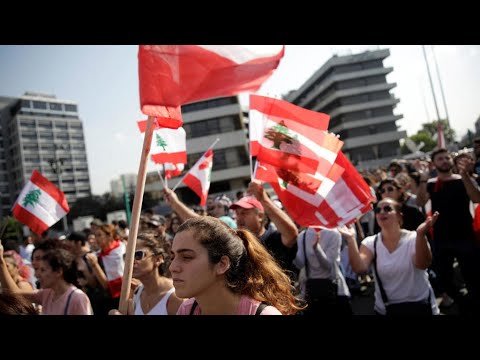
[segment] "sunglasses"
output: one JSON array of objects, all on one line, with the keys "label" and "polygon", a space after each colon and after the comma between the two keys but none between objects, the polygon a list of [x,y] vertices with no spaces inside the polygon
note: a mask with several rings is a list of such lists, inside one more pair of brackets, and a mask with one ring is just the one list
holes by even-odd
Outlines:
[{"label": "sunglasses", "polygon": [[[153,254],[149,255],[147,255],[147,252],[143,250],[138,250],[134,252],[134,260],[140,261],[151,256],[153,256]],[[125,261],[126,255],[124,253],[123,258]]]},{"label": "sunglasses", "polygon": [[384,213],[389,213],[393,211],[394,211],[394,207],[393,209],[390,205],[387,205],[383,207],[376,207],[374,211],[376,215],[382,212],[382,209]]},{"label": "sunglasses", "polygon": [[388,192],[392,192],[396,189],[393,187],[384,187],[386,188],[382,188],[380,191],[381,194],[383,194],[388,191]]}]

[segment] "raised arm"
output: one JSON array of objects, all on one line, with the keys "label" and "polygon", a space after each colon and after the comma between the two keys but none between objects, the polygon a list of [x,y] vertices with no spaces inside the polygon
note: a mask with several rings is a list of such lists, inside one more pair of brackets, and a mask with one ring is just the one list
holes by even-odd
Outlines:
[{"label": "raised arm", "polygon": [[480,203],[480,191],[477,186],[475,180],[469,175],[469,171],[473,165],[470,159],[464,158],[459,160],[456,164],[460,174],[467,193],[471,201],[475,203]]},{"label": "raised arm", "polygon": [[181,221],[183,222],[190,218],[198,217],[199,215],[189,208],[181,201],[178,198],[174,191],[168,188],[164,188],[164,199],[178,215]]},{"label": "raised arm", "polygon": [[429,178],[428,165],[420,163],[421,162],[416,162],[414,165],[418,172],[420,176],[420,182],[418,187],[417,188],[417,199],[416,201],[417,205],[423,208],[428,201],[429,199],[429,195],[427,191],[427,183]]},{"label": "raised arm", "polygon": [[262,185],[257,182],[251,182],[247,190],[247,193],[254,195],[262,204],[266,213],[273,223],[274,223],[281,235],[282,243],[289,248],[293,247],[296,243],[298,232],[296,225],[293,221],[284,211],[277,207],[269,197]]},{"label": "raised arm", "polygon": [[348,249],[349,261],[353,271],[358,274],[366,273],[368,270],[373,259],[373,253],[367,248],[362,244],[359,251],[357,243],[355,236],[356,235],[352,225],[347,226],[343,226],[339,228],[340,233],[346,237],[348,245]]},{"label": "raised arm", "polygon": [[416,268],[424,270],[428,268],[432,261],[432,253],[426,237],[427,233],[437,220],[439,213],[435,212],[431,218],[430,216],[421,224],[420,224],[416,231],[415,255],[413,257],[413,262]]}]

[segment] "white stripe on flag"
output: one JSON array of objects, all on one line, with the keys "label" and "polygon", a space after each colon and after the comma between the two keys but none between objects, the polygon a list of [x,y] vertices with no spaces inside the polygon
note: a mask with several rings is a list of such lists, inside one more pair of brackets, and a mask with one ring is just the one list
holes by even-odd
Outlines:
[{"label": "white stripe on flag", "polygon": [[200,47],[213,52],[234,62],[238,64],[244,63],[258,58],[275,56],[281,52],[283,47],[282,45],[197,45]]},{"label": "white stripe on flag", "polygon": [[341,177],[329,193],[326,199],[329,206],[335,211],[338,216],[342,218],[346,216],[349,212],[358,207],[362,205],[360,202],[344,181]]},{"label": "white stripe on flag", "polygon": [[[46,192],[30,181],[29,181],[20,194],[17,201],[18,205],[38,218],[42,221],[49,226],[51,226],[64,216],[67,215],[65,211],[57,202],[57,201]],[[38,203],[33,206],[29,204],[25,207],[22,202],[26,195],[33,190],[40,190],[41,192]]]}]

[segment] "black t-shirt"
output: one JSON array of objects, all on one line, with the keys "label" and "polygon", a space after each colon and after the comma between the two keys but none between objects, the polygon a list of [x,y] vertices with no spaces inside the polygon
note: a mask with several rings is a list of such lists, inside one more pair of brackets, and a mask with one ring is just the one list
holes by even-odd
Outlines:
[{"label": "black t-shirt", "polygon": [[278,231],[270,228],[266,230],[264,234],[260,238],[260,240],[264,245],[269,252],[275,259],[283,270],[289,275],[292,280],[296,281],[299,271],[293,263],[294,258],[295,259],[297,251],[297,244],[290,248],[286,247],[283,243],[281,237],[281,233]]},{"label": "black t-shirt", "polygon": [[434,243],[451,244],[455,244],[473,241],[473,220],[470,211],[470,200],[462,180],[458,179],[438,182],[438,178],[436,182],[431,182],[427,183],[427,191],[430,197],[432,205],[432,213],[438,211],[440,215],[437,220],[434,226]]}]

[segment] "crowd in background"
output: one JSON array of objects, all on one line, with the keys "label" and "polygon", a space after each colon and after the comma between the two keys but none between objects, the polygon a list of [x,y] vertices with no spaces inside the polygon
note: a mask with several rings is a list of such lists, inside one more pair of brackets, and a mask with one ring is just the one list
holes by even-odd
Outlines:
[{"label": "crowd in background", "polygon": [[[478,313],[475,305],[480,303],[480,247],[473,224],[476,212],[475,204],[479,202],[480,140],[477,140],[472,153],[449,154],[444,148],[434,151],[429,160],[393,160],[388,167],[360,172],[377,200],[369,212],[364,214],[353,224],[337,229],[303,228],[294,223],[280,202],[271,198],[261,184],[253,182],[233,200],[225,195],[209,197],[205,208],[185,205],[171,189],[164,189],[164,197],[172,212],[164,216],[149,210],[142,212],[135,252],[128,313],[138,315],[211,314],[256,314],[351,315],[356,313],[351,303],[352,296],[360,296],[365,284],[374,285],[374,312],[381,315],[402,314],[435,315],[458,303],[460,314]],[[47,234],[26,236],[22,245],[13,240],[3,241],[0,247],[0,313],[8,314],[103,315],[118,313],[119,303],[129,231],[125,220],[107,224],[96,218],[86,230],[69,234],[63,239],[49,238]]]}]

